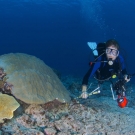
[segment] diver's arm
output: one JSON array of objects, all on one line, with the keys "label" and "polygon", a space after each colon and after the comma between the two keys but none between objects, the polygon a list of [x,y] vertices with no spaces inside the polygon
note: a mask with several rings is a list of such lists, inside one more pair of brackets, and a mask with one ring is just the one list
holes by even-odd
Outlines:
[{"label": "diver's arm", "polygon": [[124,75],[122,76],[127,75],[127,71],[125,67],[123,70],[122,68],[122,75]]},{"label": "diver's arm", "polygon": [[130,80],[129,76],[125,67],[123,70],[122,68],[122,74],[126,82],[129,82]]},{"label": "diver's arm", "polygon": [[[84,85],[86,87],[88,84],[89,77],[92,77],[100,66],[102,64],[99,62],[95,63],[94,62],[88,71],[83,78],[82,85],[83,87]],[[83,89],[83,88],[82,86],[82,91]],[[84,88],[85,89],[87,88]]]},{"label": "diver's arm", "polygon": [[130,81],[130,77],[129,79],[128,75],[125,64],[124,60],[122,56],[120,56],[121,67],[122,73],[123,76],[127,83],[128,82]]},{"label": "diver's arm", "polygon": [[94,67],[94,64],[92,64],[92,65],[88,71],[85,75],[82,82],[82,92],[81,97],[83,98],[87,98],[88,97],[87,88],[89,78],[91,75],[91,73]]},{"label": "diver's arm", "polygon": [[122,56],[120,54],[119,57],[119,61],[121,69],[120,67],[120,69],[122,73],[122,75],[128,74],[127,73],[127,72],[124,60]]},{"label": "diver's arm", "polygon": [[90,76],[93,76],[91,74],[94,67],[94,64],[92,64],[92,65],[88,71],[83,78],[82,85],[88,85],[88,81]]},{"label": "diver's arm", "polygon": [[82,82],[82,92],[81,97],[83,98],[87,98],[88,97],[87,88],[89,76],[90,78],[93,74],[94,76],[94,74],[100,66],[100,62],[96,62],[98,63],[92,64],[92,65],[88,71],[85,75]]}]

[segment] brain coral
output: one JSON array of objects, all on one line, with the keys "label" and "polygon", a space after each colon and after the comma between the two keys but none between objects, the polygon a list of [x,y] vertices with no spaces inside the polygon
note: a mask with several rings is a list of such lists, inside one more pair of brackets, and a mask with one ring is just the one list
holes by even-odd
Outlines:
[{"label": "brain coral", "polygon": [[34,56],[29,55],[21,53],[11,53],[9,54],[1,55],[0,58],[0,67],[2,67],[6,73],[8,78],[7,81],[9,83],[13,85],[12,92],[13,95],[17,98],[21,100],[26,103],[31,104],[43,104],[49,101],[54,101],[52,100],[57,99],[61,102],[69,102],[70,100],[69,92],[66,89],[51,68],[46,65],[43,61],[39,59]]}]

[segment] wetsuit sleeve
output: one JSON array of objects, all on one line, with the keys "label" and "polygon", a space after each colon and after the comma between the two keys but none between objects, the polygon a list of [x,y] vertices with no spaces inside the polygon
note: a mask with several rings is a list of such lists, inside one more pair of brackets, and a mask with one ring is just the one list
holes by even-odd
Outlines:
[{"label": "wetsuit sleeve", "polygon": [[83,78],[82,85],[88,85],[88,84],[89,77],[92,77],[100,66],[101,64],[102,63],[98,62],[94,64],[92,64],[92,65],[88,71]]},{"label": "wetsuit sleeve", "polygon": [[120,60],[121,68],[122,72],[122,76],[123,75],[127,74],[127,72],[124,60],[122,56],[119,56]]}]

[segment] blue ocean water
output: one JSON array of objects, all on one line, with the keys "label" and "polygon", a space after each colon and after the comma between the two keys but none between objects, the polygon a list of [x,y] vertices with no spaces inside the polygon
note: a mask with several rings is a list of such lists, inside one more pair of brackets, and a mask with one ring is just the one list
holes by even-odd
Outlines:
[{"label": "blue ocean water", "polygon": [[134,17],[135,9],[135,1],[131,0],[126,1],[120,0],[103,0],[105,1],[97,0],[0,0],[0,44],[1,48],[0,51],[0,55],[8,53],[14,53],[18,52],[33,55],[41,59],[49,66],[58,70],[63,74],[70,74],[84,77],[83,76],[89,68],[88,63],[92,56],[91,51],[87,45],[87,41],[104,42],[111,38],[115,38],[120,44],[122,49],[127,51],[123,53],[126,58],[127,68],[129,73],[135,73],[135,63],[134,59],[135,55],[134,49],[135,39],[134,41],[135,29],[135,15]]}]

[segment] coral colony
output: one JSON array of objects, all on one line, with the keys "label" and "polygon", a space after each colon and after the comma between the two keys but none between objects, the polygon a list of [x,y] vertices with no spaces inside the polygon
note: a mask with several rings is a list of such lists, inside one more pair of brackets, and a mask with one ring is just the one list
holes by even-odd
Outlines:
[{"label": "coral colony", "polygon": [[2,93],[6,93],[10,94],[12,89],[13,85],[5,81],[9,78],[6,77],[6,73],[5,73],[3,68],[0,68],[0,90]]}]

